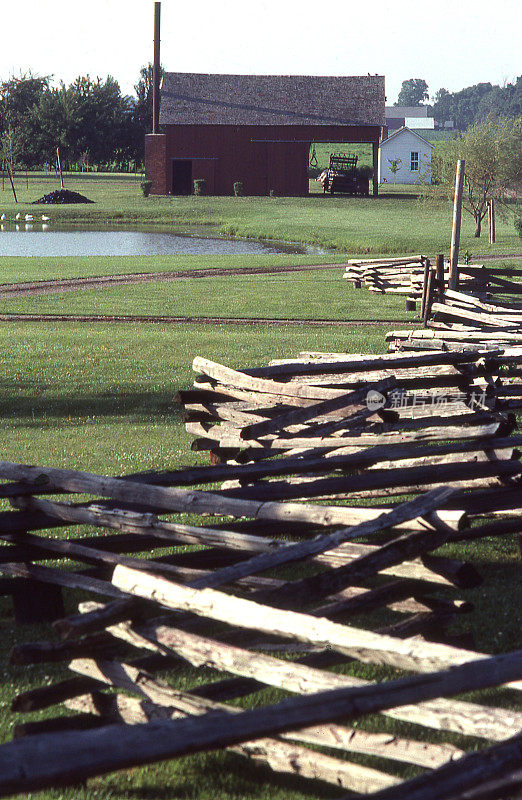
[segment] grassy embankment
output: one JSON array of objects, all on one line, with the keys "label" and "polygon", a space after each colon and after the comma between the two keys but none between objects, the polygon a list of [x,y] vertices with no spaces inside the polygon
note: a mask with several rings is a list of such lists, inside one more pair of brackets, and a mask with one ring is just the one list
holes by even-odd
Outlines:
[{"label": "grassy embankment", "polygon": [[[0,199],[0,211],[11,217],[16,213],[49,214],[53,224],[91,225],[105,228],[109,226],[148,226],[179,231],[205,230],[208,235],[237,236],[313,244],[353,254],[414,253],[448,253],[451,227],[451,210],[447,204],[428,205],[419,203],[416,187],[389,186],[376,198],[356,198],[315,194],[307,198],[205,197],[143,197],[134,176],[118,179],[90,174],[80,174],[67,179],[66,185],[95,201],[93,205],[53,206],[35,206],[30,203],[56,187],[55,179],[30,176],[28,190],[22,180],[18,188],[20,203],[15,206],[7,183]],[[485,253],[520,252],[521,246],[511,221],[497,221],[497,245],[489,246],[484,236],[478,240],[473,237],[474,227],[470,215],[464,215],[460,250],[475,254]]]}]

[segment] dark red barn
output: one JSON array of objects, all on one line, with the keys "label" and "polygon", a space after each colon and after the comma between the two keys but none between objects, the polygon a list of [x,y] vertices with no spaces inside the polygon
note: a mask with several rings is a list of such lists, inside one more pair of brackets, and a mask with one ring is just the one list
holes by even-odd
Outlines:
[{"label": "dark red barn", "polygon": [[[155,194],[191,194],[195,179],[205,179],[207,194],[232,195],[234,182],[241,181],[246,195],[267,195],[306,196],[308,192],[308,161],[312,142],[343,143],[372,143],[374,172],[377,176],[378,143],[385,125],[385,99],[384,76],[340,77],[231,75],[216,75],[185,73],[165,73],[161,92],[160,124],[163,132],[146,136],[145,172]],[[374,181],[374,195],[378,184]]]}]

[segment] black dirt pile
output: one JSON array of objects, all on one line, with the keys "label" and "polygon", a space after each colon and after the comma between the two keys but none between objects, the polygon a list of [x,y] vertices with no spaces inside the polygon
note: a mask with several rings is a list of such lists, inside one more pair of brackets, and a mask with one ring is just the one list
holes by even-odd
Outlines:
[{"label": "black dirt pile", "polygon": [[95,202],[78,193],[67,189],[60,189],[44,196],[38,200],[37,200],[32,204],[85,204],[92,203]]}]

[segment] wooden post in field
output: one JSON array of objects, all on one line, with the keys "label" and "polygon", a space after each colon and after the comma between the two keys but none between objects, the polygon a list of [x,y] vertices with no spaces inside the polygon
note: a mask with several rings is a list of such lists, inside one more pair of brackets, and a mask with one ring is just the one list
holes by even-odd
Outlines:
[{"label": "wooden post in field", "polygon": [[423,259],[424,263],[424,270],[423,283],[421,303],[421,317],[424,318],[424,314],[425,310],[427,293],[428,284],[430,269],[430,262],[428,258]]},{"label": "wooden post in field", "polygon": [[62,190],[64,187],[63,175],[62,171],[60,155],[59,147],[57,147],[57,162],[60,178],[60,184]]},{"label": "wooden post in field", "polygon": [[455,190],[453,213],[452,236],[451,243],[450,266],[449,284],[448,285],[451,290],[457,290],[458,286],[458,262],[460,238],[462,203],[463,185],[464,180],[465,160],[457,160]]},{"label": "wooden post in field", "polygon": [[378,174],[379,170],[379,146],[378,142],[372,142],[372,155],[373,177],[372,182],[373,196],[376,197],[378,196],[378,186],[379,178]]},{"label": "wooden post in field", "polygon": [[488,219],[488,232],[489,244],[495,243],[495,214],[494,199],[492,198],[487,201]]},{"label": "wooden post in field", "polygon": [[[433,300],[433,295],[435,279],[435,270],[429,268],[427,279],[424,309],[423,316],[423,326],[427,328],[427,322],[429,318],[430,313]],[[428,267],[429,265],[429,259],[428,261]]]},{"label": "wooden post in field", "polygon": [[439,253],[436,257],[436,269],[437,287],[439,298],[443,298],[445,288],[444,275],[444,255]]}]

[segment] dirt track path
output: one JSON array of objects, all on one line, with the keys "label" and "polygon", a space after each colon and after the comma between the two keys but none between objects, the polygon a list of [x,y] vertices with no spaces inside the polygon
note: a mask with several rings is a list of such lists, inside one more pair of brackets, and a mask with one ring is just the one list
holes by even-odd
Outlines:
[{"label": "dirt track path", "polygon": [[277,265],[269,267],[219,268],[200,269],[181,271],[98,276],[72,279],[64,279],[44,281],[24,282],[0,285],[0,298],[18,297],[69,292],[92,288],[104,288],[113,286],[146,283],[175,281],[184,279],[218,277],[239,275],[270,274],[309,271],[321,269],[330,270],[344,269],[345,263],[336,264],[296,265]]},{"label": "dirt track path", "polygon": [[167,316],[102,315],[48,314],[44,315],[32,314],[0,314],[0,322],[68,322],[91,323],[156,323],[160,324],[235,325],[255,326],[260,325],[286,326],[307,325],[313,327],[320,327],[326,325],[341,327],[355,327],[384,325],[393,326],[399,324],[416,324],[412,319],[392,320],[379,319],[375,320],[349,320],[292,318],[243,318],[203,317],[189,316],[185,317]]},{"label": "dirt track path", "polygon": [[[345,268],[345,263],[321,264],[305,265],[276,265],[268,267],[219,268],[199,269],[180,271],[97,276],[71,279],[64,279],[0,284],[0,299],[6,299],[10,297],[19,297],[72,292],[92,288],[104,288],[113,286],[181,280],[240,275],[251,275],[272,274],[321,270],[339,270]],[[482,259],[508,259],[522,258],[522,255],[509,255],[505,256],[487,255]]]}]

